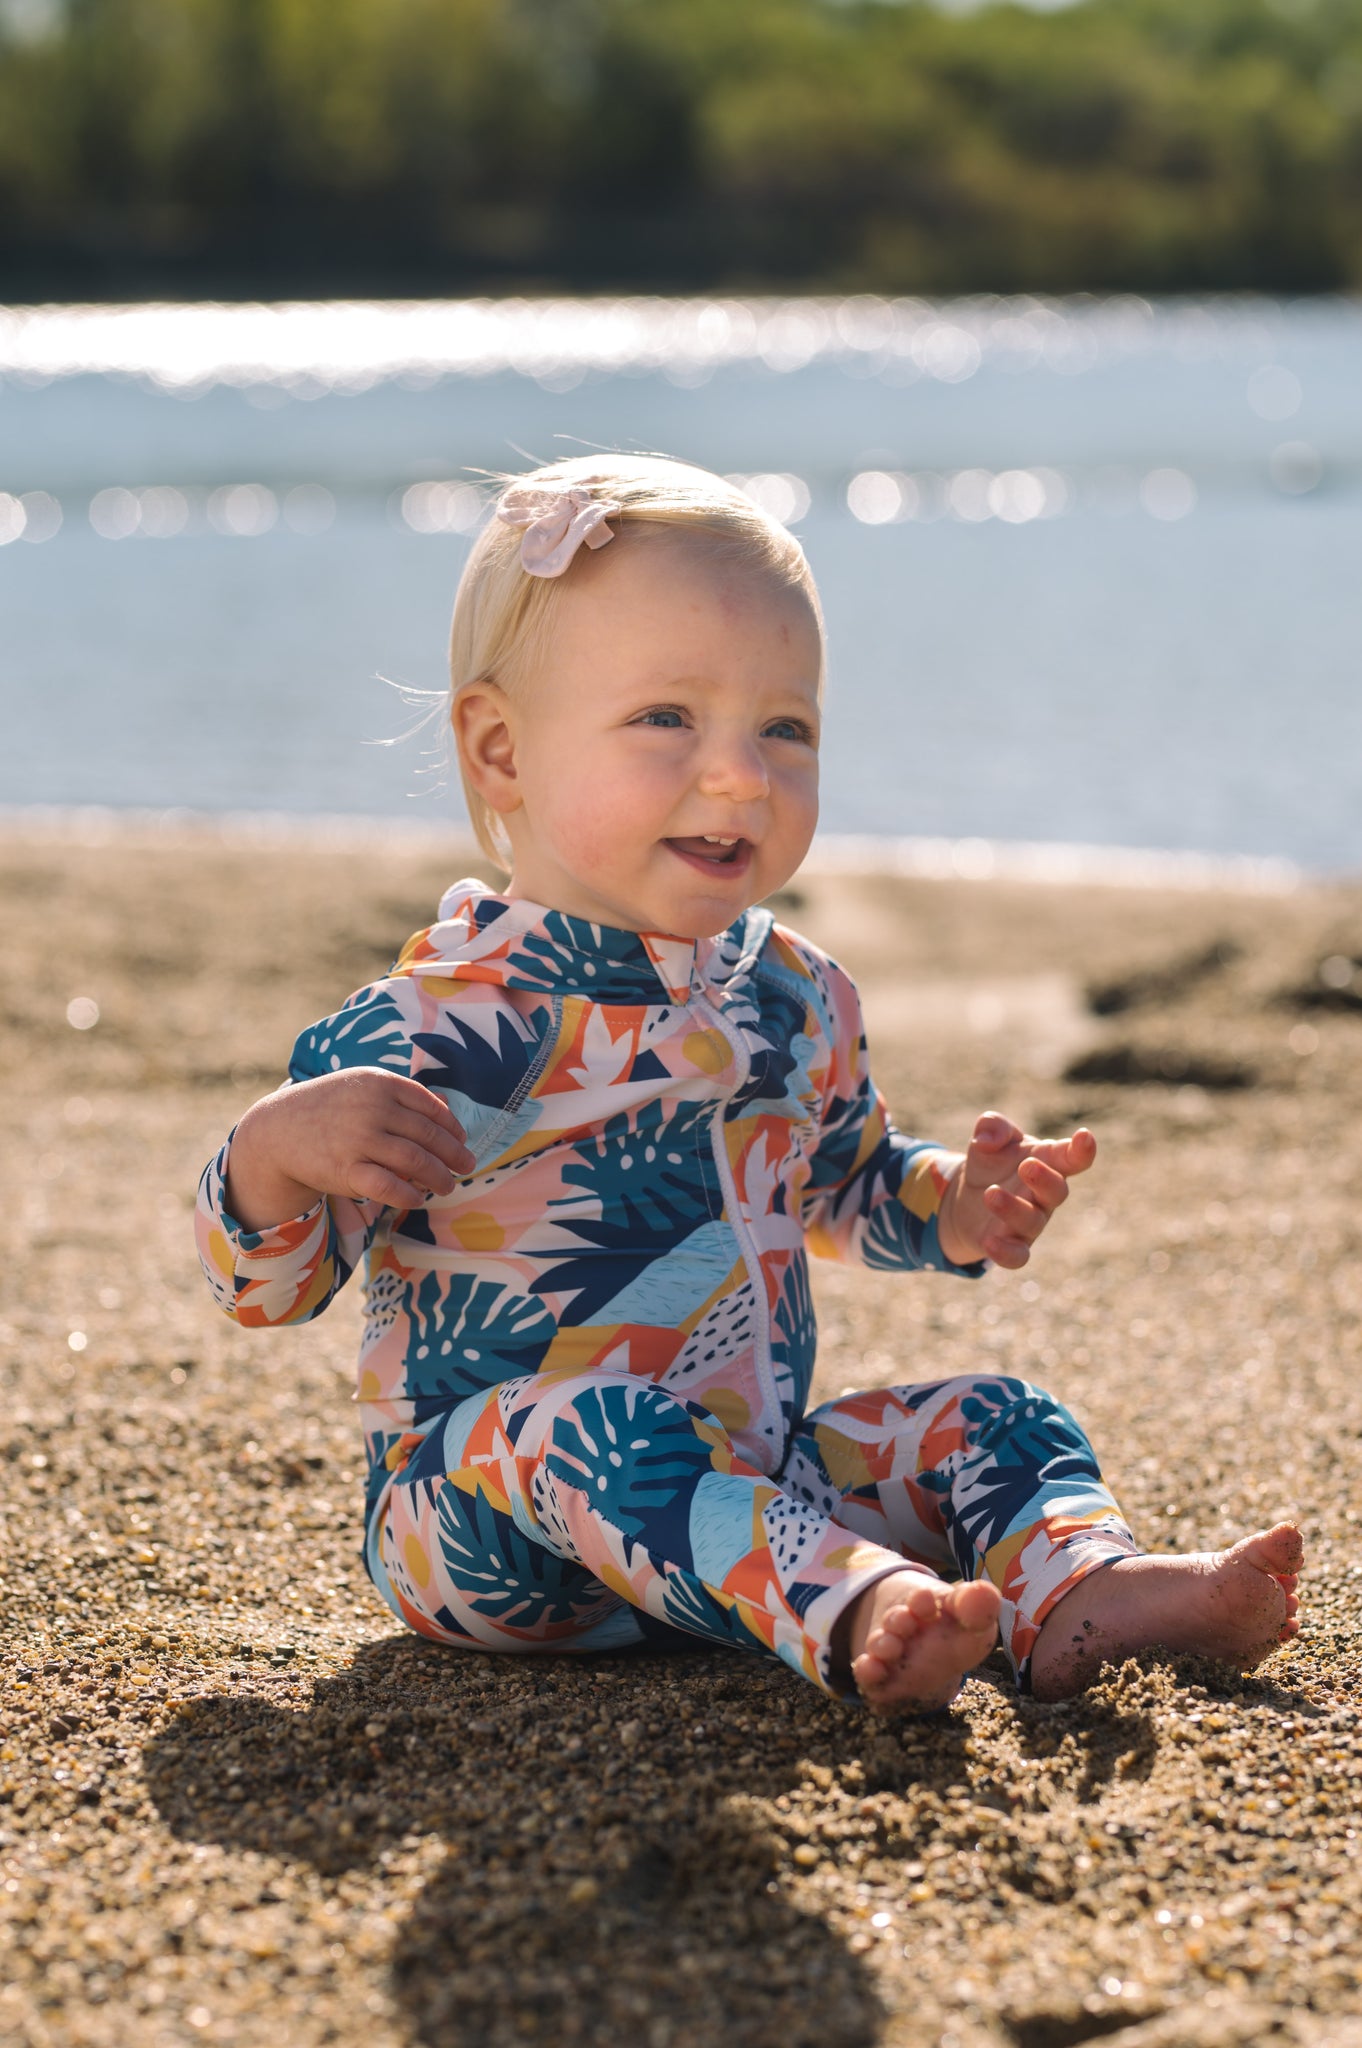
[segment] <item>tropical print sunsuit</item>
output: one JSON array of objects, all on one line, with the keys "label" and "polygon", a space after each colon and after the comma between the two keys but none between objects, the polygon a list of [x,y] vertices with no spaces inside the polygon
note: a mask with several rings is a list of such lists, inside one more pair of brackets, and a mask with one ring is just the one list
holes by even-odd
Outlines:
[{"label": "tropical print sunsuit", "polygon": [[230,1139],[202,1176],[197,1223],[204,1271],[221,1306],[246,1327],[274,1327],[319,1315],[362,1258],[367,1262],[358,1397],[370,1461],[365,1561],[377,1588],[403,1623],[440,1643],[502,1651],[596,1650],[677,1631],[775,1655],[827,1691],[854,1690],[831,1651],[835,1622],[862,1589],[912,1558],[950,1577],[988,1575],[1003,1594],[1002,1639],[1022,1684],[1040,1623],[1074,1583],[1135,1546],[1080,1427],[1062,1406],[1025,1381],[990,1374],[883,1389],[806,1407],[816,1351],[807,1254],[862,1260],[871,1267],[954,1270],[939,1246],[936,1213],[955,1155],[895,1131],[870,1080],[858,997],[850,978],[814,946],[753,909],[718,938],[694,942],[595,926],[464,881],[446,893],[437,922],[410,940],[390,972],[298,1038],[289,1070],[294,1083],[356,1065],[411,1075],[443,1096],[465,1129],[477,1168],[450,1193],[403,1212],[337,1197],[265,1231],[239,1227],[224,1199]]}]

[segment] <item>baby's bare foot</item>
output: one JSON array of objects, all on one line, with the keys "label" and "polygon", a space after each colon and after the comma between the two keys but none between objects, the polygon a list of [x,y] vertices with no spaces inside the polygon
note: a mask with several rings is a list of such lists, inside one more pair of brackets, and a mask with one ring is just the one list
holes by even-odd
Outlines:
[{"label": "baby's bare foot", "polygon": [[1207,1655],[1247,1670],[1298,1632],[1296,1578],[1303,1559],[1303,1538],[1293,1523],[1281,1522],[1220,1552],[1124,1558],[1089,1575],[1060,1602],[1043,1624],[1031,1661],[1031,1683],[1036,1698],[1056,1701],[1081,1691],[1096,1678],[1100,1666],[1154,1645]]},{"label": "baby's bare foot", "polygon": [[850,1610],[848,1636],[851,1671],[861,1695],[874,1712],[885,1714],[942,1707],[954,1698],[966,1673],[986,1657],[996,1641],[1000,1596],[991,1582],[948,1584],[925,1573],[906,1570],[877,1581],[864,1592]]}]

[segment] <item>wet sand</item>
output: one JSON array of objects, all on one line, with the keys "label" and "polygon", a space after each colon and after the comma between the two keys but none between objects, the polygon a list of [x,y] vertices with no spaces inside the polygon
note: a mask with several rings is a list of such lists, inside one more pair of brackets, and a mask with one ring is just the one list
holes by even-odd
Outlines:
[{"label": "wet sand", "polygon": [[[903,1125],[954,1142],[993,1104],[1046,1132],[1089,1121],[1102,1155],[1026,1272],[969,1288],[942,1278],[821,1269],[819,1393],[986,1366],[1035,1377],[1078,1410],[1146,1547],[1206,1548],[1293,1511],[1310,1541],[1302,1637],[1250,1677],[1195,1659],[1144,1654],[1063,1707],[1019,1702],[1001,1665],[977,1673],[948,1715],[890,1726],[823,1699],[785,1671],[721,1653],[510,1663],[449,1654],[398,1633],[358,1563],[361,1450],[349,1404],[357,1299],[300,1331],[248,1336],[213,1312],[192,1256],[189,1217],[200,1164],[242,1107],[275,1080],[296,1028],[382,967],[462,864],[416,845],[344,853],[183,833],[76,845],[9,826],[0,837],[4,922],[0,1499],[6,1527],[0,1725],[0,2039],[26,2045],[215,2043],[457,2048],[559,2039],[616,2048],[1064,2048],[1101,2037],[1127,2048],[1362,2047],[1359,1971],[1362,1330],[1362,1015],[1341,962],[1362,953],[1362,890],[1320,889],[1279,896],[970,882],[803,879],[789,915],[862,978],[878,1076]],[[99,1003],[94,1029],[67,1025],[74,997]]]}]

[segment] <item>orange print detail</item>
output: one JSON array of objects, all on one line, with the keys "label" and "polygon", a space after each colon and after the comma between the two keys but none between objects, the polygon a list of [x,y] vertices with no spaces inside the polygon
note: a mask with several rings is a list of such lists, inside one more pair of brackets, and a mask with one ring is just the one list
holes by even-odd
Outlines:
[{"label": "orange print detail", "polygon": [[564,998],[559,1033],[551,1054],[533,1091],[535,1099],[563,1091],[580,1092],[581,1082],[563,1070],[581,1064],[582,1042],[592,1006],[582,998]]}]

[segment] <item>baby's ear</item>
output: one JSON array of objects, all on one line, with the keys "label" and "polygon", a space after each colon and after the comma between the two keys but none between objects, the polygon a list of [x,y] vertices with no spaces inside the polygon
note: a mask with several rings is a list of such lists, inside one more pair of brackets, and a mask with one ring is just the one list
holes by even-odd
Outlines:
[{"label": "baby's ear", "polygon": [[451,721],[464,773],[475,790],[493,810],[503,815],[518,808],[522,800],[518,783],[514,726],[508,699],[498,685],[481,679],[465,686],[455,697],[451,709]]}]

